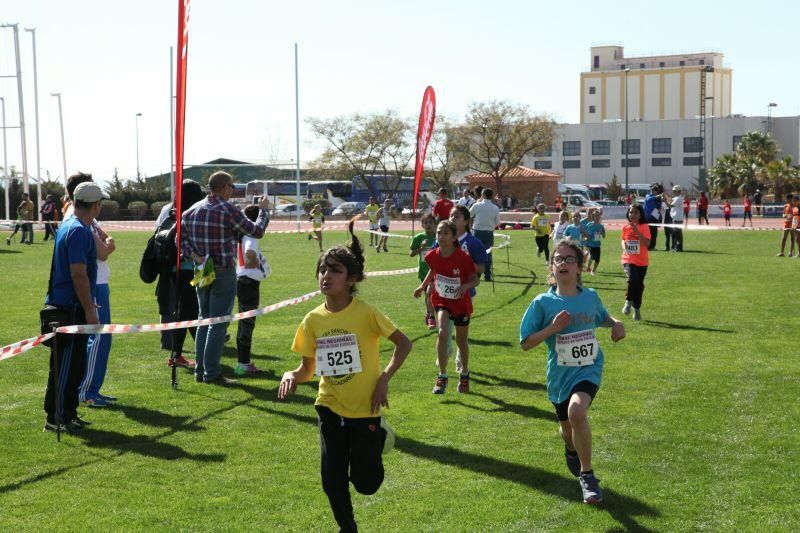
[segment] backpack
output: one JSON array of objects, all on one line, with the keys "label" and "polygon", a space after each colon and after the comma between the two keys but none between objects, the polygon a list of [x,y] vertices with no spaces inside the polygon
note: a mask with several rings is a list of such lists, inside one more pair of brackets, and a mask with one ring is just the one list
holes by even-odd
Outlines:
[{"label": "backpack", "polygon": [[140,261],[139,276],[142,281],[149,284],[155,282],[160,272],[160,268],[155,251],[155,233],[148,240]]},{"label": "backpack", "polygon": [[153,283],[162,271],[166,270],[168,271],[171,266],[176,264],[177,258],[177,247],[175,243],[176,229],[176,221],[172,213],[156,230],[154,234],[149,238],[142,256],[140,263],[140,277],[144,283]]}]

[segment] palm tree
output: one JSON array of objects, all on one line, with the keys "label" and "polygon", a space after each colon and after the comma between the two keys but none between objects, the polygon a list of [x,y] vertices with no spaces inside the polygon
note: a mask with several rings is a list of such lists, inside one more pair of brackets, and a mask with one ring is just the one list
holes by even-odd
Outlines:
[{"label": "palm tree", "polygon": [[792,156],[786,156],[785,158],[769,162],[765,168],[765,182],[771,187],[777,201],[783,197],[785,192],[796,190],[800,185],[800,169],[796,166],[792,166]]},{"label": "palm tree", "polygon": [[712,168],[708,169],[708,179],[709,191],[713,197],[725,198],[729,198],[736,195],[736,191],[740,185],[738,158],[736,154],[726,154],[719,157]]},{"label": "palm tree", "polygon": [[759,166],[763,166],[777,158],[778,147],[771,135],[765,135],[757,130],[744,135],[737,147],[736,153],[749,158],[755,159]]}]

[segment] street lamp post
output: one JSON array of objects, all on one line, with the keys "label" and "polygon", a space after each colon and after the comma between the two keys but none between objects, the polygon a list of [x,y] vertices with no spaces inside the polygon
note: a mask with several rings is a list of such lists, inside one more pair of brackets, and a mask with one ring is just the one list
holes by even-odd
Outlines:
[{"label": "street lamp post", "polygon": [[8,221],[10,218],[10,208],[9,204],[10,200],[9,193],[9,189],[10,181],[8,171],[7,149],[6,136],[5,102],[4,97],[0,97],[0,106],[2,109],[2,120],[3,142],[3,166],[4,188],[5,210],[5,217]]},{"label": "street lamp post", "polygon": [[567,169],[565,155],[565,134],[561,134],[562,142],[562,147],[561,151],[562,157],[563,183],[566,184],[566,177]]},{"label": "street lamp post", "polygon": [[135,117],[136,135],[136,176],[138,181],[140,178],[139,153],[139,132],[138,123],[139,117],[141,117],[143,113],[136,113]]},{"label": "street lamp post", "polygon": [[42,222],[43,216],[41,210],[43,195],[43,182],[41,174],[40,149],[39,121],[38,98],[38,84],[36,46],[36,27],[24,30],[31,33],[32,39],[33,72],[34,80],[34,98],[35,120],[35,137],[36,151],[37,181],[37,200],[39,209],[38,218],[39,222]]},{"label": "street lamp post", "polygon": [[625,151],[625,194],[629,194],[629,159],[628,152],[629,154],[628,138],[629,134],[628,127],[629,123],[628,114],[628,75],[630,71],[630,68],[626,66],[624,70],[625,86],[624,90],[625,92],[625,141],[624,145]]},{"label": "street lamp post", "polygon": [[[714,96],[708,96],[704,98],[707,101],[711,101],[712,105],[711,124],[711,134],[710,138],[711,156],[711,161],[712,167],[715,163],[714,144],[714,120],[715,116],[714,109]],[[706,155],[709,153],[706,151]],[[707,163],[705,167],[708,167]]]},{"label": "street lamp post", "polygon": [[51,96],[56,97],[58,101],[59,116],[60,126],[60,131],[62,150],[63,178],[65,191],[66,191],[68,175],[67,174],[67,169],[65,151],[64,126],[63,119],[61,96],[60,92],[56,93],[51,93]]}]

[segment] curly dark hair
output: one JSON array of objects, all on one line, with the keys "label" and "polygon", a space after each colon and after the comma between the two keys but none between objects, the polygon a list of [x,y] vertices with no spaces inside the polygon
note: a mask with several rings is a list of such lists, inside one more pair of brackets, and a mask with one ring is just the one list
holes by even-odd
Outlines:
[{"label": "curly dark hair", "polygon": [[[363,247],[354,232],[354,226],[355,218],[348,224],[348,232],[350,235],[350,241],[346,246],[339,245],[332,247],[320,256],[317,262],[315,276],[319,277],[320,269],[323,264],[329,267],[333,266],[332,262],[341,263],[346,269],[348,278],[354,276],[356,283],[363,281],[365,277],[364,273],[365,259],[363,251]],[[350,289],[351,295],[357,291],[355,283]]]}]

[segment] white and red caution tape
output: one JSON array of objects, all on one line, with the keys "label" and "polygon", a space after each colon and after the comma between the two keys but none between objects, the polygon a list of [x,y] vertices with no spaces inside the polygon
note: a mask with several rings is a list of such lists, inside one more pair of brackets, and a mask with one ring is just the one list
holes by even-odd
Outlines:
[{"label": "white and red caution tape", "polygon": [[[273,312],[285,307],[299,304],[312,299],[319,295],[322,291],[316,290],[297,297],[287,299],[262,308],[236,314],[197,320],[150,324],[113,324],[75,325],[59,327],[56,332],[64,334],[122,334],[161,331],[203,326],[236,321]],[[55,332],[34,337],[0,348],[0,360],[8,359],[26,352],[45,341],[53,337]],[[366,273],[367,277],[375,277],[399,275],[417,272],[417,268],[402,269],[370,272]]]}]

